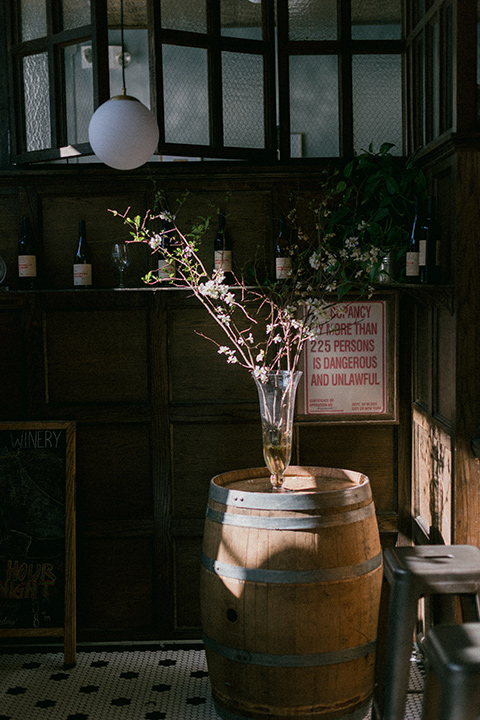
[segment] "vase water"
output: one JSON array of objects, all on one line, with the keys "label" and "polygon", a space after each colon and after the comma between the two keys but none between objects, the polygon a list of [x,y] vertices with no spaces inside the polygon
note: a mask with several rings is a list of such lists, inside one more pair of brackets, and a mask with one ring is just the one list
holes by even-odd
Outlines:
[{"label": "vase water", "polygon": [[271,475],[270,479],[274,490],[282,490],[285,472],[290,463],[292,448],[293,424],[296,392],[302,371],[281,371],[271,372],[263,379],[254,377],[258,389],[262,427],[263,449],[264,458]]}]

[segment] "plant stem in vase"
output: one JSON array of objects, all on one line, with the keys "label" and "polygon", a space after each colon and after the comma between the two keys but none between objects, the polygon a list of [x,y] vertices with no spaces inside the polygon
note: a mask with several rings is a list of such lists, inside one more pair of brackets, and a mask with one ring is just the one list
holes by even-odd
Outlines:
[{"label": "plant stem in vase", "polygon": [[262,427],[263,453],[266,464],[271,474],[270,478],[273,490],[282,490],[285,473],[290,463],[292,448],[293,424],[296,391],[302,372],[278,371],[267,375],[265,381],[254,376],[259,396]]}]

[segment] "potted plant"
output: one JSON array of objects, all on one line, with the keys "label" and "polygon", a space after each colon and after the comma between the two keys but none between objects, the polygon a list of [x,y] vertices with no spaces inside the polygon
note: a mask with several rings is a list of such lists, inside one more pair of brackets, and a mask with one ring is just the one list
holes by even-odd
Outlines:
[{"label": "potted plant", "polygon": [[224,332],[225,344],[212,341],[228,363],[239,364],[250,372],[257,385],[261,409],[265,461],[270,470],[272,486],[281,488],[284,474],[290,460],[295,392],[300,374],[297,369],[303,348],[307,342],[323,334],[336,312],[344,312],[346,304],[373,294],[375,276],[385,251],[403,252],[406,241],[414,198],[424,186],[423,176],[412,161],[407,161],[401,169],[390,154],[391,144],[383,144],[377,154],[371,149],[355,157],[343,170],[324,171],[317,200],[309,205],[317,224],[313,236],[303,229],[303,217],[297,205],[290,214],[290,224],[297,230],[295,240],[288,245],[291,261],[288,276],[280,281],[265,280],[252,284],[252,277],[236,276],[234,286],[226,286],[224,272],[205,267],[197,250],[209,226],[209,219],[203,219],[184,233],[175,222],[175,216],[162,206],[139,217],[112,210],[129,228],[133,242],[144,242],[162,259],[162,271],[150,271],[144,281],[149,284],[164,282],[167,267],[170,282],[188,288]]},{"label": "potted plant", "polygon": [[322,198],[316,209],[319,238],[327,236],[334,237],[339,245],[354,252],[369,247],[376,255],[376,260],[372,268],[371,279],[377,281],[382,266],[389,265],[389,279],[401,278],[400,263],[405,253],[414,215],[415,198],[424,199],[426,195],[426,181],[424,173],[416,164],[413,157],[407,159],[393,156],[390,151],[394,145],[384,142],[376,153],[371,146],[352,159],[343,169],[324,170],[318,193]]}]

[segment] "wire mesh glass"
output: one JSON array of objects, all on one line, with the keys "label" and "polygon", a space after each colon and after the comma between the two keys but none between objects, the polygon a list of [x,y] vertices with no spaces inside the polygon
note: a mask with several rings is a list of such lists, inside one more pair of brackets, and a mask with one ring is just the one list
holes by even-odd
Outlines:
[{"label": "wire mesh glass", "polygon": [[50,108],[49,99],[50,99],[47,52],[23,57],[23,74],[25,113],[26,147],[27,151],[40,150],[51,147]]},{"label": "wire mesh glass", "polygon": [[383,39],[387,40],[400,39],[401,35],[401,0],[357,0],[352,0],[351,9],[352,35],[352,39]]},{"label": "wire mesh glass", "polygon": [[167,142],[209,145],[209,115],[207,50],[200,48],[195,48],[170,45],[162,46],[163,60],[164,101],[165,107],[165,137]]},{"label": "wire mesh glass", "polygon": [[392,154],[402,155],[402,108],[401,55],[382,55],[354,55],[352,65],[353,99],[354,151],[359,152],[373,143],[375,150],[384,142],[390,142],[396,146],[392,149]]},{"label": "wire mesh glass", "polygon": [[222,35],[227,36],[254,39],[262,39],[262,5],[259,3],[246,2],[245,0],[221,0],[221,31]]},{"label": "wire mesh glass", "polygon": [[222,56],[223,117],[224,123],[224,146],[240,146],[252,148],[265,148],[264,123],[263,64],[262,56],[242,53],[224,52]]},{"label": "wire mesh glass", "polygon": [[46,36],[47,32],[46,9],[46,0],[21,0],[21,39],[24,41]]},{"label": "wire mesh glass", "polygon": [[93,80],[92,63],[87,60],[92,57],[84,50],[89,49],[91,54],[90,42],[79,45],[75,44],[65,48],[63,52],[65,83],[65,95],[67,126],[67,143],[71,145],[88,141],[88,126],[94,110],[93,97]]},{"label": "wire mesh glass", "polygon": [[89,0],[62,0],[63,18],[63,29],[70,29],[90,24],[90,4]]},{"label": "wire mesh glass", "polygon": [[[123,5],[124,27],[130,29],[146,29],[148,25],[147,14],[147,0],[123,0]],[[110,28],[119,28],[121,25],[121,0],[107,0],[107,8],[108,24]]]},{"label": "wire mesh glass", "polygon": [[444,51],[442,61],[444,68],[443,74],[444,76],[444,86],[442,89],[442,94],[445,100],[445,107],[441,114],[440,121],[440,129],[442,133],[453,126],[453,117],[454,77],[454,28],[453,5],[446,5],[444,15],[443,41]]},{"label": "wire mesh glass", "polygon": [[438,16],[432,20],[430,27],[430,41],[427,45],[428,53],[427,62],[429,83],[428,87],[430,96],[428,105],[429,109],[429,134],[428,141],[430,141],[439,135],[441,131],[440,112],[440,89],[441,85],[440,64],[440,24]]},{"label": "wire mesh glass", "polygon": [[207,32],[206,0],[175,0],[160,0],[161,16],[161,23],[163,28],[203,33]]},{"label": "wire mesh glass", "polygon": [[330,157],[339,155],[339,116],[338,93],[338,66],[337,55],[324,56],[290,56],[290,130],[292,136],[301,136],[300,138],[292,137],[292,147],[298,147],[300,142],[301,152],[304,157]]},{"label": "wire mesh glass", "polygon": [[289,26],[289,39],[297,41],[304,40],[333,40],[337,38],[337,0],[288,0]]}]

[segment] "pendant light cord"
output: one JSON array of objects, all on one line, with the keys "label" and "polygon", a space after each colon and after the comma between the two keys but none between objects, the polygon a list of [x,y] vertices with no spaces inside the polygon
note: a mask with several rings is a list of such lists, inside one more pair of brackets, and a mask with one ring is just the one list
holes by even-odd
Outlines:
[{"label": "pendant light cord", "polygon": [[123,94],[126,95],[125,69],[125,56],[124,33],[124,7],[123,0],[120,0],[120,13],[121,35],[121,56],[122,76],[122,80]]}]

